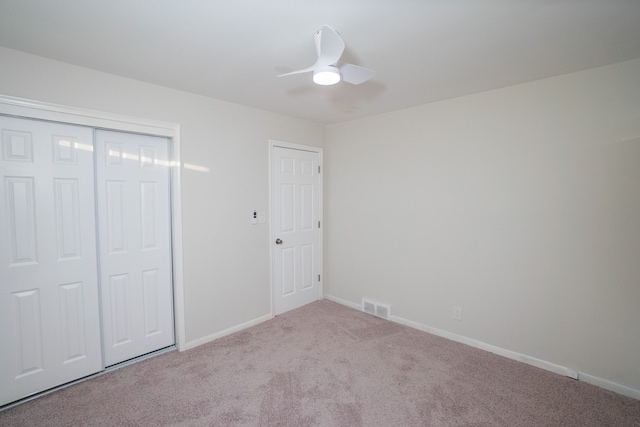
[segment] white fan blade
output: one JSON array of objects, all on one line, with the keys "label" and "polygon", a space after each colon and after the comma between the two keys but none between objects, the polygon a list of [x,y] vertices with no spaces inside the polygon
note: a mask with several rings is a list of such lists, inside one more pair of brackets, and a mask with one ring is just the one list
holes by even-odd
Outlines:
[{"label": "white fan blade", "polygon": [[276,77],[281,77],[286,76],[303,73],[313,71],[315,67],[315,65],[304,69],[303,69],[287,73],[279,75]]},{"label": "white fan blade", "polygon": [[349,83],[356,85],[360,84],[370,79],[375,75],[374,71],[366,68],[351,64],[344,64],[339,67],[342,76],[342,80]]},{"label": "white fan blade", "polygon": [[344,52],[345,45],[341,37],[330,27],[323,24],[320,35],[320,45],[318,55],[318,59],[315,66],[320,67],[328,66],[336,64]]}]

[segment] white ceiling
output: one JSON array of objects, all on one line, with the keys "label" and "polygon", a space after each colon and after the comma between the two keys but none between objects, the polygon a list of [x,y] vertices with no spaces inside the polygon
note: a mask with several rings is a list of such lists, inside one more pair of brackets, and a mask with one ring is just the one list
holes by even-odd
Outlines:
[{"label": "white ceiling", "polygon": [[[640,0],[234,0],[0,0],[0,45],[97,70],[323,123],[333,123],[530,81],[640,57]],[[329,87],[315,86],[309,73],[279,78],[275,76],[312,65],[316,58],[313,33],[326,23],[340,33],[347,46],[342,60],[376,70],[375,78],[357,87],[344,83]]]}]

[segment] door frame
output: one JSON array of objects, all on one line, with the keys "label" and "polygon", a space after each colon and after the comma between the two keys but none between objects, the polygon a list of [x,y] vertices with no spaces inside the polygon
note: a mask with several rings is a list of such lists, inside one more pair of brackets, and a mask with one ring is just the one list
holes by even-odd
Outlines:
[{"label": "door frame", "polygon": [[273,220],[274,220],[272,199],[273,195],[273,187],[272,189],[273,175],[272,165],[273,157],[273,149],[276,147],[293,150],[312,152],[318,154],[318,163],[320,167],[319,182],[319,195],[318,218],[321,224],[319,236],[319,248],[318,252],[319,260],[319,269],[321,277],[318,286],[319,300],[323,299],[324,292],[323,288],[324,278],[323,250],[324,222],[323,214],[324,210],[323,205],[324,198],[323,187],[324,176],[323,153],[323,148],[319,147],[291,143],[275,140],[269,140],[269,216],[269,238],[270,260],[270,313],[272,317],[275,315],[275,304],[274,300],[275,296],[275,283],[276,285],[274,266],[274,247],[273,243],[276,237],[274,233]]},{"label": "door frame", "polygon": [[25,118],[51,121],[125,132],[138,133],[170,138],[171,175],[171,210],[172,266],[174,318],[174,329],[176,346],[179,351],[186,350],[186,340],[184,302],[182,227],[181,172],[180,124],[158,121],[111,113],[79,108],[8,96],[0,94],[0,114]]}]

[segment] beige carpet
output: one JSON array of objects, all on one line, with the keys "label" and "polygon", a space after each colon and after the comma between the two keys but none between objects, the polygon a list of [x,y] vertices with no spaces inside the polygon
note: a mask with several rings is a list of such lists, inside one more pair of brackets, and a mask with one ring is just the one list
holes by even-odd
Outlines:
[{"label": "beige carpet", "polygon": [[0,426],[406,426],[598,426],[640,426],[640,402],[605,390],[435,336],[373,317],[328,301],[320,301],[290,312],[257,326],[183,353],[171,352],[75,385],[0,413]]}]

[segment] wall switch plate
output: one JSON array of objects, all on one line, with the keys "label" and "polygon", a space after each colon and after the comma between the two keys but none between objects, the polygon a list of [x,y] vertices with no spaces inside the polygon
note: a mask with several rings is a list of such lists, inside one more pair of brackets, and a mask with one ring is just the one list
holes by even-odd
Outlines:
[{"label": "wall switch plate", "polygon": [[457,320],[461,321],[462,317],[462,311],[461,307],[454,306],[453,309],[453,317],[456,321]]}]

